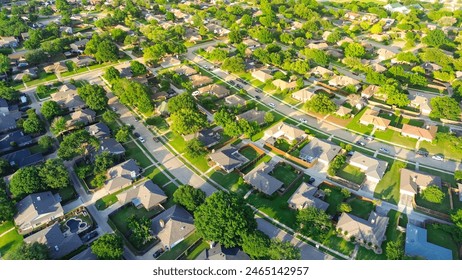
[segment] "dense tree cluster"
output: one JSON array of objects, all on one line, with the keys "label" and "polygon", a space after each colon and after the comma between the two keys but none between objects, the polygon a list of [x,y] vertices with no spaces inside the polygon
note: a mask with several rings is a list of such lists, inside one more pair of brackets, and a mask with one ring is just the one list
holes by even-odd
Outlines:
[{"label": "dense tree cluster", "polygon": [[183,206],[189,211],[194,212],[200,205],[204,203],[206,195],[204,194],[206,193],[199,189],[197,189],[189,185],[182,185],[178,187],[178,189],[174,192],[173,196],[174,202],[179,204]]},{"label": "dense tree cluster", "polygon": [[121,237],[114,233],[110,234],[106,234],[97,239],[91,246],[92,251],[99,259],[104,260],[121,260],[123,253],[123,241]]},{"label": "dense tree cluster", "polygon": [[152,112],[154,110],[154,106],[152,102],[150,89],[148,87],[137,82],[126,79],[118,79],[113,83],[113,87],[114,93],[118,96],[120,100],[123,104],[135,107],[139,111],[144,114]]},{"label": "dense tree cluster", "polygon": [[85,84],[85,85],[79,88],[78,89],[78,94],[87,105],[90,109],[97,110],[102,110],[107,107],[108,97],[106,96],[106,92],[103,87],[95,84],[94,85],[90,84]]},{"label": "dense tree cluster", "polygon": [[82,156],[88,153],[88,149],[92,146],[95,149],[99,148],[99,141],[87,131],[82,129],[71,133],[68,135],[64,136],[62,141],[58,150],[58,157],[64,160],[68,160],[72,159],[77,156]]}]

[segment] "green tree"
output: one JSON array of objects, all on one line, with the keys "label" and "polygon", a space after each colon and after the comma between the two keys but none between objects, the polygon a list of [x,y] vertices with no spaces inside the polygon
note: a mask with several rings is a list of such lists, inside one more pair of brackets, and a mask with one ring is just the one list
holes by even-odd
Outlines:
[{"label": "green tree", "polygon": [[454,173],[454,179],[457,181],[461,181],[462,179],[462,170],[456,170]]},{"label": "green tree", "polygon": [[110,124],[116,121],[118,117],[118,114],[115,112],[111,110],[107,110],[103,113],[102,118],[103,122],[107,124]]},{"label": "green tree", "polygon": [[65,188],[70,185],[70,179],[68,171],[64,165],[62,160],[58,159],[48,159],[44,164],[39,167],[39,175],[41,178],[41,182],[49,189],[61,189]]},{"label": "green tree", "polygon": [[8,70],[10,66],[10,61],[7,55],[0,54],[0,73],[6,73]]},{"label": "green tree", "polygon": [[95,156],[94,165],[94,172],[96,173],[100,173],[104,172],[115,164],[113,155],[106,151],[103,151],[103,152]]},{"label": "green tree", "polygon": [[115,28],[111,30],[111,36],[113,40],[119,43],[125,42],[124,41],[127,36],[127,32],[124,31],[118,28]]},{"label": "green tree", "polygon": [[236,31],[231,31],[228,35],[228,36],[230,43],[235,44],[242,42],[242,36],[239,30],[234,30]]},{"label": "green tree", "polygon": [[138,76],[143,75],[147,73],[147,70],[145,66],[141,63],[135,60],[133,60],[132,62],[131,60],[130,67],[133,74],[133,76]]},{"label": "green tree", "polygon": [[120,78],[120,74],[119,70],[112,66],[110,66],[110,67],[106,69],[105,74],[103,76],[109,83]]},{"label": "green tree", "polygon": [[82,129],[82,130],[75,131],[65,136],[64,136],[57,153],[58,157],[64,160],[68,160],[72,159],[77,156],[81,156],[86,154],[89,151],[87,150],[90,145],[95,149],[99,149],[99,141],[95,137],[90,135],[88,131]]},{"label": "green tree", "polygon": [[123,253],[123,243],[122,238],[117,235],[118,234],[106,234],[97,239],[91,246],[91,250],[99,259],[106,260],[121,260]]},{"label": "green tree", "polygon": [[262,232],[258,230],[253,231],[249,232],[242,235],[242,244],[241,244],[243,251],[252,257],[256,259],[262,259],[267,258],[268,254],[268,249],[270,244],[270,240],[267,235]]},{"label": "green tree", "polygon": [[25,167],[20,169],[14,173],[11,179],[9,187],[10,192],[16,197],[21,198],[29,194],[37,192],[44,190],[38,168],[32,166],[28,166],[30,167]]},{"label": "green tree", "polygon": [[265,122],[268,123],[272,123],[274,120],[274,115],[270,112],[266,112],[264,118]]},{"label": "green tree", "polygon": [[379,34],[383,32],[383,29],[381,24],[377,23],[378,24],[375,24],[371,27],[370,32],[373,34]]},{"label": "green tree", "polygon": [[6,191],[5,181],[1,180],[0,185],[0,223],[11,220],[13,219],[15,212],[15,205],[13,201],[8,195]]},{"label": "green tree", "polygon": [[197,110],[187,109],[182,109],[179,111],[171,114],[170,118],[171,122],[171,129],[175,132],[180,135],[194,133],[198,131],[207,125],[206,116]]},{"label": "green tree", "polygon": [[32,134],[43,132],[45,128],[43,123],[40,119],[38,115],[36,113],[34,109],[29,109],[27,112],[28,117],[27,118],[23,123],[23,129],[25,133]]},{"label": "green tree", "polygon": [[55,116],[59,116],[62,112],[62,110],[58,103],[52,100],[48,100],[50,101],[45,101],[42,105],[41,109],[40,109],[42,114],[46,119],[50,120],[54,118]]},{"label": "green tree", "polygon": [[[6,175],[11,169],[11,167],[9,163],[6,159],[0,158],[0,177],[2,177]],[[1,186],[1,181],[0,184]]]},{"label": "green tree", "polygon": [[127,226],[131,233],[129,237],[130,242],[137,248],[141,248],[154,238],[150,232],[151,228],[151,222],[148,218],[144,217],[139,218],[135,216],[131,216],[128,220]]},{"label": "green tree", "polygon": [[451,219],[456,226],[461,229],[462,229],[462,209],[458,209],[458,210],[451,214]]},{"label": "green tree", "polygon": [[6,257],[11,260],[45,260],[49,259],[48,252],[48,248],[46,245],[36,242],[30,244],[26,243],[23,243],[19,246],[14,248]]},{"label": "green tree", "polygon": [[207,153],[207,152],[202,142],[196,138],[193,139],[187,142],[185,151],[187,155],[193,158],[196,158],[202,156]]},{"label": "green tree", "polygon": [[335,104],[327,95],[323,94],[317,94],[312,98],[305,103],[305,108],[311,111],[323,114],[327,114],[330,113],[335,112],[336,108]]},{"label": "green tree", "polygon": [[226,247],[232,247],[241,244],[243,234],[256,228],[256,222],[253,215],[253,212],[250,207],[246,205],[242,198],[236,196],[222,191],[219,191],[214,193],[206,199],[204,203],[197,208],[194,213],[196,230],[206,240],[213,240],[220,243]]},{"label": "green tree", "polygon": [[135,81],[131,81],[127,79],[118,79],[113,85],[113,90],[115,94],[123,104],[135,107],[140,112],[144,114],[150,113],[154,110],[154,106],[152,102],[150,89],[146,86],[139,83]]},{"label": "green tree", "polygon": [[95,84],[94,85],[90,84],[85,84],[85,85],[79,88],[78,89],[78,93],[79,95],[84,101],[90,109],[97,110],[103,110],[107,105],[108,101],[108,97],[106,96],[106,92],[103,87]]},{"label": "green tree", "polygon": [[432,186],[428,186],[425,190],[422,191],[422,198],[430,202],[435,203],[441,203],[443,200],[445,196],[445,195],[441,189],[434,185],[430,185]]},{"label": "green tree", "polygon": [[397,91],[392,91],[388,93],[388,97],[387,98],[386,103],[390,105],[395,105],[399,107],[404,107],[408,105],[410,101],[409,100],[408,96],[405,94],[396,90]]},{"label": "green tree", "polygon": [[223,62],[222,66],[220,67],[224,70],[229,71],[233,73],[241,73],[245,71],[245,64],[243,59],[239,56],[234,56],[232,57],[226,58]]},{"label": "green tree", "polygon": [[197,109],[197,105],[194,99],[191,94],[187,93],[183,93],[181,94],[176,96],[168,100],[168,111],[172,114],[181,110],[182,109],[190,109],[194,110]]},{"label": "green tree", "polygon": [[204,203],[206,195],[204,194],[206,193],[199,189],[197,189],[189,185],[182,185],[174,192],[173,196],[174,202],[183,206],[189,211],[194,212],[197,208],[198,207]]},{"label": "green tree", "polygon": [[443,97],[433,97],[430,102],[432,109],[430,116],[432,118],[443,118],[453,120],[458,120],[460,116],[461,110],[456,100],[450,97],[445,96]]},{"label": "green tree", "polygon": [[268,251],[269,258],[272,260],[300,260],[301,256],[300,249],[297,247],[293,246],[290,242],[286,242],[280,241],[276,239],[273,239],[270,244]]},{"label": "green tree", "polygon": [[331,176],[335,176],[338,170],[343,167],[346,162],[346,157],[343,155],[338,155],[330,162],[329,167],[327,173]]},{"label": "green tree", "polygon": [[99,43],[97,47],[97,51],[94,55],[96,60],[99,62],[117,61],[119,52],[118,47],[112,42],[108,40],[103,40],[103,41]]},{"label": "green tree", "polygon": [[19,98],[19,92],[12,87],[7,86],[6,82],[0,81],[0,98],[10,101],[18,100]]},{"label": "green tree", "polygon": [[129,141],[130,139],[130,130],[128,126],[122,126],[122,127],[118,129],[116,134],[115,137],[116,141],[120,143],[124,143]]},{"label": "green tree", "polygon": [[39,137],[38,143],[39,147],[44,151],[50,151],[50,150],[53,146],[54,142],[53,138],[50,136],[45,135],[40,138]]},{"label": "green tree", "polygon": [[401,236],[395,241],[388,241],[385,250],[386,256],[388,260],[402,260],[404,257],[404,241],[402,236]]},{"label": "green tree", "polygon": [[298,227],[301,233],[308,236],[312,236],[321,237],[326,236],[332,228],[332,223],[329,217],[323,210],[312,207],[308,207],[298,211],[297,214],[297,221]]},{"label": "green tree", "polygon": [[365,55],[365,51],[364,47],[360,44],[355,42],[351,43],[349,43],[345,48],[345,55],[348,57],[354,57],[361,58]]},{"label": "green tree", "polygon": [[58,136],[59,135],[63,132],[67,130],[67,125],[66,120],[62,117],[58,117],[54,119],[51,124],[50,129],[54,135]]},{"label": "green tree", "polygon": [[448,43],[450,41],[449,40],[446,36],[443,31],[439,29],[435,29],[428,32],[426,36],[421,41],[429,46],[430,46],[438,48],[443,45]]},{"label": "green tree", "polygon": [[351,205],[350,205],[346,203],[341,203],[338,208],[339,213],[340,212],[343,212],[347,213],[352,211],[352,209]]}]

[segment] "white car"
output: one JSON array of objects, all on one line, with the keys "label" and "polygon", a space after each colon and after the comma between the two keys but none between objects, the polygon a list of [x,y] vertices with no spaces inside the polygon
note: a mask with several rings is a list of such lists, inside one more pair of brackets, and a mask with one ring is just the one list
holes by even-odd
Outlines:
[{"label": "white car", "polygon": [[434,155],[433,154],[432,159],[439,161],[444,161],[444,157],[441,155]]},{"label": "white car", "polygon": [[200,94],[200,92],[198,91],[194,91],[192,94],[192,96],[196,96]]},{"label": "white car", "polygon": [[307,120],[303,118],[301,118],[298,120],[302,123],[307,124]]},{"label": "white car", "polygon": [[273,108],[275,108],[275,104],[273,103],[269,103],[268,105]]},{"label": "white car", "polygon": [[138,136],[138,140],[142,143],[146,142],[145,141],[144,138],[140,136],[139,138]]}]

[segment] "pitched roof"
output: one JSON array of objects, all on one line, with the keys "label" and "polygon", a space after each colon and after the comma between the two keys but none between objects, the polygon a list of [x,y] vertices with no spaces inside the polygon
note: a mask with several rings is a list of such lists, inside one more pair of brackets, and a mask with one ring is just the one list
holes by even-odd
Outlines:
[{"label": "pitched roof", "polygon": [[314,137],[311,141],[300,150],[300,155],[306,158],[304,159],[311,158],[313,159],[318,158],[326,162],[330,162],[341,150],[340,146],[315,138]]},{"label": "pitched roof", "polygon": [[163,245],[169,247],[173,244],[180,240],[181,240],[194,231],[194,220],[192,215],[180,206],[174,205],[155,217],[152,221],[151,227],[154,235],[161,241]]},{"label": "pitched roof", "polygon": [[85,127],[85,131],[86,129],[91,135],[96,137],[100,139],[109,137],[111,132],[108,126],[105,124],[101,122]]},{"label": "pitched roof", "polygon": [[340,116],[345,116],[352,112],[352,109],[342,106],[340,106],[336,112],[335,114],[339,115]]},{"label": "pitched roof", "polygon": [[60,229],[60,225],[56,222],[55,224],[40,231],[31,235],[24,239],[24,242],[28,243],[32,243],[37,242],[46,245],[48,248],[50,257],[53,259],[59,259],[69,254],[77,249],[84,244],[82,242],[77,234],[65,235],[63,233]]},{"label": "pitched roof", "polygon": [[314,207],[326,211],[329,206],[329,204],[315,196],[315,194],[318,190],[317,188],[310,185],[304,182],[303,182],[292,196],[289,198],[288,203],[293,206],[297,209],[303,209],[309,207]]},{"label": "pitched roof", "polygon": [[255,188],[264,193],[268,195],[271,195],[279,189],[284,185],[284,183],[268,174],[273,170],[275,166],[270,163],[270,164],[263,162],[251,171],[244,176],[244,180]]},{"label": "pitched roof", "polygon": [[76,121],[85,122],[83,123],[87,124],[93,120],[96,116],[96,112],[90,109],[81,109],[83,110],[76,111],[70,114],[71,120],[75,122]]},{"label": "pitched roof", "polygon": [[378,127],[384,127],[384,128],[388,127],[391,122],[390,120],[383,118],[378,116],[378,112],[370,109],[367,109],[360,119],[360,121],[367,125],[371,124]]},{"label": "pitched roof", "polygon": [[364,96],[368,98],[372,97],[375,93],[377,93],[380,88],[379,86],[374,85],[370,85],[364,89],[361,93],[361,96]]},{"label": "pitched roof", "polygon": [[358,217],[344,212],[340,217],[336,227],[343,231],[347,231],[349,235],[354,236],[358,239],[364,240],[365,242],[369,242],[380,247],[385,235],[386,230],[389,219],[388,217],[380,216],[376,212],[372,211],[370,215],[368,221]]},{"label": "pitched roof", "polygon": [[403,124],[403,126],[401,132],[404,134],[410,135],[431,141],[433,141],[436,136],[437,130],[438,130],[437,126],[429,126],[428,129],[423,128],[406,124]]},{"label": "pitched roof", "polygon": [[284,137],[291,139],[297,139],[306,136],[306,133],[302,130],[292,125],[290,125],[282,122],[278,124],[273,126],[265,131],[265,134],[267,134],[275,138]]},{"label": "pitched roof", "polygon": [[226,146],[214,152],[209,155],[210,159],[222,167],[225,171],[229,172],[243,164],[245,159],[241,156],[239,154],[237,149],[229,146]]},{"label": "pitched roof", "polygon": [[402,190],[416,194],[419,192],[419,187],[426,187],[431,185],[435,185],[441,187],[442,184],[441,177],[432,175],[417,171],[413,171],[408,169],[402,168],[400,175],[400,190]]},{"label": "pitched roof", "polygon": [[203,85],[212,83],[213,81],[210,77],[201,75],[200,74],[196,74],[191,76],[190,77],[191,82],[194,87],[202,86]]},{"label": "pitched roof", "polygon": [[288,89],[292,89],[296,87],[296,81],[288,82],[285,81],[280,79],[277,79],[272,82],[273,85],[282,90]]},{"label": "pitched roof", "polygon": [[381,179],[383,176],[385,172],[388,165],[388,163],[387,162],[382,160],[378,160],[374,158],[366,156],[360,153],[355,151],[351,157],[350,159],[350,163],[358,165],[362,167],[362,168],[365,172],[366,176],[371,177],[377,179]]},{"label": "pitched roof", "polygon": [[10,164],[11,165],[20,168],[27,166],[34,165],[44,161],[44,156],[40,153],[31,154],[30,150],[28,149],[21,149],[23,150],[16,151],[12,153],[2,156],[3,159],[7,160]]},{"label": "pitched roof", "polygon": [[315,94],[312,92],[307,89],[309,88],[304,88],[292,93],[292,97],[297,100],[304,102],[305,102],[311,99]]},{"label": "pitched roof", "polygon": [[406,230],[405,254],[409,256],[417,256],[422,257],[428,260],[452,260],[452,251],[448,249],[434,244],[427,241],[427,230],[408,223]]},{"label": "pitched roof", "polygon": [[140,168],[133,159],[130,159],[121,163],[109,169],[107,173],[109,177],[105,184],[105,187],[110,193],[119,189],[127,186],[131,184],[135,178],[139,176],[141,170]]},{"label": "pitched roof", "polygon": [[150,209],[164,202],[168,198],[162,189],[151,181],[152,180],[147,180],[136,186],[128,190],[117,195],[118,200],[123,205],[136,199],[147,209]]},{"label": "pitched roof", "polygon": [[378,53],[379,57],[383,57],[381,58],[385,60],[395,57],[393,56],[396,56],[396,53],[387,49],[381,48],[377,50],[377,55]]},{"label": "pitched roof", "polygon": [[121,144],[114,139],[112,138],[105,138],[101,140],[100,149],[99,151],[102,152],[106,151],[110,153],[110,154],[117,155],[125,153],[126,150],[125,149],[122,144]]},{"label": "pitched roof", "polygon": [[229,248],[225,248],[224,246],[219,244],[215,244],[212,248],[204,250],[196,259],[197,260],[250,260],[250,257],[238,247]]},{"label": "pitched roof", "polygon": [[255,109],[251,109],[236,116],[237,119],[244,119],[248,121],[249,122],[257,122],[258,125],[261,125],[265,123],[265,118],[266,112],[264,111],[260,111]]},{"label": "pitched roof", "polygon": [[174,70],[176,73],[188,76],[195,74],[197,74],[197,71],[195,69],[191,67],[186,65],[182,65]]},{"label": "pitched roof", "polygon": [[27,196],[18,203],[16,205],[17,213],[14,219],[16,225],[20,228],[25,228],[31,227],[35,225],[34,221],[42,216],[49,215],[53,216],[56,212],[56,218],[62,215],[63,211],[60,202],[56,200],[55,196],[49,191],[39,193],[31,194]]},{"label": "pitched roof", "polygon": [[336,76],[330,80],[328,81],[329,85],[338,86],[343,87],[349,85],[357,85],[361,82],[357,80],[350,77],[341,75],[342,76]]},{"label": "pitched roof", "polygon": [[263,82],[266,82],[268,80],[273,79],[273,76],[266,72],[261,70],[258,70],[251,73],[252,77],[259,80]]},{"label": "pitched roof", "polygon": [[236,94],[235,94],[225,97],[225,102],[233,106],[237,106],[239,105],[244,106],[246,104],[246,100],[238,95]]},{"label": "pitched roof", "polygon": [[321,66],[317,66],[315,67],[311,70],[312,75],[313,74],[320,75],[322,76],[326,74],[331,75],[334,73],[330,70]]},{"label": "pitched roof", "polygon": [[228,95],[231,92],[225,86],[217,84],[211,84],[200,88],[197,90],[201,93],[205,93],[208,92],[212,94],[213,94],[219,98],[222,98]]}]

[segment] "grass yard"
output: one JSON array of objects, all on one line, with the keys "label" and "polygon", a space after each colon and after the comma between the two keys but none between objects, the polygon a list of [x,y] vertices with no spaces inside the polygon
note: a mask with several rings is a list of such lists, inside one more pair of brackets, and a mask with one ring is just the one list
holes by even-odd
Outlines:
[{"label": "grass yard", "polygon": [[360,124],[359,120],[360,120],[363,114],[365,113],[366,109],[365,107],[363,110],[362,110],[357,114],[354,117],[347,125],[346,128],[363,134],[367,134],[370,135],[373,129],[373,126],[371,125],[367,126]]},{"label": "grass yard", "polygon": [[182,154],[192,165],[198,169],[203,172],[207,171],[210,167],[207,161],[205,156],[201,156],[199,157],[193,158],[185,154],[186,146],[186,142],[181,135],[178,135],[174,133],[170,132],[166,135],[169,140],[170,145],[180,154]]},{"label": "grass yard", "polygon": [[78,197],[78,196],[73,186],[71,185],[70,185],[63,189],[59,189],[58,192],[62,200],[61,204],[66,204],[66,203],[71,201]]},{"label": "grass yard", "polygon": [[379,182],[376,187],[374,193],[374,197],[392,203],[396,205],[399,203],[400,197],[400,170],[407,165],[403,162],[399,161],[395,161],[392,165],[390,169],[383,177]]},{"label": "grass yard", "polygon": [[416,145],[417,141],[416,139],[408,137],[402,136],[399,132],[389,129],[388,129],[384,131],[377,130],[374,134],[375,137],[382,140],[398,144],[406,147],[410,149],[414,149]]},{"label": "grass yard", "polygon": [[177,186],[173,183],[171,183],[163,187],[162,188],[164,192],[168,197],[167,201],[162,205],[167,209],[171,207],[175,204],[173,201],[173,194],[177,188]]},{"label": "grass yard", "polygon": [[353,198],[348,199],[347,202],[352,208],[352,210],[350,214],[357,216],[366,220],[369,218],[370,213],[374,210],[374,206],[371,202],[363,200],[353,196]]},{"label": "grass yard", "polygon": [[154,166],[153,166],[143,171],[142,175],[145,177],[150,179],[159,186],[162,186],[168,183],[170,180],[160,169]]},{"label": "grass yard", "polygon": [[165,119],[159,116],[154,116],[156,117],[151,117],[146,120],[146,122],[148,125],[152,125],[156,127],[160,132],[164,132],[168,130],[170,128],[165,120]]},{"label": "grass yard", "polygon": [[27,86],[29,87],[42,83],[49,81],[56,80],[57,78],[57,76],[55,74],[42,72],[40,74],[39,72],[39,77],[38,79],[27,82],[26,83]]},{"label": "grass yard", "polygon": [[296,100],[293,98],[292,98],[291,94],[275,93],[277,94],[273,94],[273,98],[274,97],[281,100],[286,102],[287,103],[291,105],[295,105],[301,102],[297,100]]},{"label": "grass yard", "polygon": [[[22,244],[23,236],[22,236],[18,233],[16,229],[12,230],[1,237],[0,238],[0,257],[2,257],[6,255],[13,249]],[[14,224],[12,221],[8,221],[1,224],[0,225],[0,235],[1,235],[12,228],[14,228]]]},{"label": "grass yard", "polygon": [[297,170],[292,166],[289,164],[281,163],[276,165],[276,166],[270,173],[271,176],[279,180],[284,183],[284,187],[288,187],[291,183],[295,181],[298,176],[300,171]]},{"label": "grass yard", "polygon": [[[75,68],[75,70],[72,66],[72,70],[70,69],[69,71],[59,74],[63,77],[68,77],[73,75],[78,74],[89,71],[87,67]],[[69,66],[68,64],[68,68],[69,70]]]},{"label": "grass yard", "polygon": [[452,159],[458,161],[462,158],[462,149],[458,148],[458,146],[454,145],[449,141],[445,139],[441,140],[436,139],[432,143],[427,141],[422,141],[420,144],[420,148],[423,149],[427,150],[430,154],[444,154],[445,158],[448,159]]},{"label": "grass yard", "polygon": [[326,196],[325,201],[330,204],[329,205],[328,210],[327,208],[326,213],[332,216],[334,216],[337,214],[339,205],[343,202],[344,198],[343,194],[341,192],[341,188],[334,186],[330,186],[324,183],[319,186],[320,189],[324,190],[328,189],[331,190],[330,194]]},{"label": "grass yard", "polygon": [[213,171],[213,172],[209,177],[214,181],[221,185],[223,187],[233,192],[242,197],[252,188],[247,184],[246,184],[241,176],[236,172],[232,172],[228,174],[224,174],[220,171]]},{"label": "grass yard", "polygon": [[194,260],[205,250],[210,248],[210,244],[208,242],[204,241],[203,241],[195,248],[189,253],[188,254],[186,258],[188,260]]},{"label": "grass yard", "polygon": [[450,214],[452,211],[450,207],[450,198],[448,193],[448,189],[446,186],[442,186],[442,190],[445,195],[443,201],[440,203],[435,203],[429,202],[426,200],[422,198],[421,194],[419,194],[415,195],[415,201],[417,205],[430,209],[443,213],[448,214]]},{"label": "grass yard", "polygon": [[116,193],[112,194],[110,194],[103,197],[99,199],[95,202],[95,206],[97,209],[97,210],[101,211],[116,203],[118,200],[116,196]]},{"label": "grass yard", "polygon": [[258,157],[259,155],[257,151],[253,148],[250,146],[246,146],[239,150],[239,153],[251,161]]},{"label": "grass yard", "polygon": [[245,174],[246,174],[256,167],[257,166],[263,162],[268,162],[272,159],[271,158],[270,156],[266,154],[265,156],[264,156],[254,163],[247,166],[243,169],[240,171]]},{"label": "grass yard", "polygon": [[341,237],[337,236],[334,230],[332,230],[327,237],[321,243],[326,246],[330,248],[338,251],[346,255],[350,255],[353,253],[355,245]]},{"label": "grass yard", "polygon": [[37,93],[37,95],[40,99],[44,99],[50,97],[50,95],[58,91],[58,88],[53,88],[47,87],[47,88],[46,92],[43,92]]},{"label": "grass yard", "polygon": [[161,260],[173,260],[177,259],[180,255],[196,242],[201,238],[197,232],[193,232],[192,234],[175,246],[170,250],[167,251],[161,255],[158,259]]},{"label": "grass yard", "polygon": [[133,142],[124,143],[123,145],[126,150],[126,157],[129,158],[135,159],[142,168],[146,168],[148,166],[152,164],[151,160],[145,155],[141,149],[137,146],[135,142],[131,141]]},{"label": "grass yard", "polygon": [[459,256],[458,252],[459,252],[457,244],[449,233],[439,228],[438,227],[437,225],[433,224],[429,224],[427,227],[427,241],[445,248],[452,250],[453,254],[453,259],[458,260]]},{"label": "grass yard", "polygon": [[362,184],[366,177],[364,172],[363,172],[358,168],[348,164],[342,168],[338,170],[336,175],[348,181],[355,183],[359,185]]},{"label": "grass yard", "polygon": [[288,152],[290,150],[291,146],[291,144],[289,143],[284,139],[281,138],[279,139],[275,142],[275,147],[283,151]]},{"label": "grass yard", "polygon": [[123,207],[118,211],[114,213],[109,216],[113,223],[116,225],[117,229],[127,237],[129,234],[129,230],[127,226],[128,220],[130,217],[135,216],[138,218],[147,217],[145,218],[151,219],[158,214],[163,211],[161,207],[155,207],[152,211],[148,211],[144,208],[137,209],[136,207],[131,204],[127,204],[127,205]]}]

